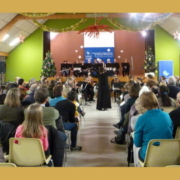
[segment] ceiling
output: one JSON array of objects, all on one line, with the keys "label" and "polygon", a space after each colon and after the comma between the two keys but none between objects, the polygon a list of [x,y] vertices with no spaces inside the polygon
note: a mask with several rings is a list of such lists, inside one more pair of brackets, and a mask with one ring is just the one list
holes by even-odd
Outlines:
[{"label": "ceiling", "polygon": [[[0,56],[8,56],[8,53],[21,43],[22,42],[20,42],[14,46],[10,46],[9,44],[12,40],[21,35],[25,37],[26,38],[35,31],[38,27],[34,24],[32,19],[34,19],[35,18],[26,17],[22,15],[15,13],[0,13]],[[180,31],[180,14],[178,13],[174,13],[176,14],[173,14],[169,17],[158,23],[163,29],[173,36],[173,35],[176,31]],[[90,18],[94,17],[94,13],[90,14],[91,13],[85,14],[80,14],[73,13],[69,14],[61,15],[60,14],[56,16],[54,15],[46,17],[46,19],[41,17],[41,19],[37,18],[39,23],[43,24],[44,23],[49,19],[56,19],[61,18],[59,19],[66,18],[82,18],[82,17],[86,18]],[[123,17],[127,16],[128,13],[113,13],[109,14],[103,14],[104,17]],[[7,32],[9,34],[9,38],[3,42],[1,41],[3,37]]]}]

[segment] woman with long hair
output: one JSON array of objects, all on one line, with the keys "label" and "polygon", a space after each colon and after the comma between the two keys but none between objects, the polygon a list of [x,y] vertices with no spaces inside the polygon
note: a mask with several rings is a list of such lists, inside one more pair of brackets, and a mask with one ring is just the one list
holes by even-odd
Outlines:
[{"label": "woman with long hair", "polygon": [[43,126],[42,118],[43,116],[42,107],[41,105],[37,103],[33,103],[28,107],[25,115],[25,119],[23,123],[16,129],[15,137],[18,138],[37,138],[41,140],[44,151],[46,151],[48,148],[48,133],[47,129]]},{"label": "woman with long hair", "polygon": [[162,86],[159,87],[159,95],[158,99],[159,107],[164,110],[164,111],[169,112],[174,109],[177,108],[177,104],[175,100],[167,95],[169,94],[169,90],[167,86],[162,85]]},{"label": "woman with long hair", "polygon": [[4,105],[0,105],[0,121],[9,122],[11,122],[18,125],[22,123],[24,119],[24,109],[21,105],[20,98],[20,92],[19,88],[11,88],[7,93],[7,94],[4,101]]}]

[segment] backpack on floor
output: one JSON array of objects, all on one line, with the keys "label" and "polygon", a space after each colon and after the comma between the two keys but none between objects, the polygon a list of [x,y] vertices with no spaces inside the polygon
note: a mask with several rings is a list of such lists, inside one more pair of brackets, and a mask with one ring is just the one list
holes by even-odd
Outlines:
[{"label": "backpack on floor", "polygon": [[124,144],[125,140],[125,133],[123,129],[123,128],[122,126],[119,130],[119,132],[117,136],[110,140],[112,141],[109,142],[119,144]]}]

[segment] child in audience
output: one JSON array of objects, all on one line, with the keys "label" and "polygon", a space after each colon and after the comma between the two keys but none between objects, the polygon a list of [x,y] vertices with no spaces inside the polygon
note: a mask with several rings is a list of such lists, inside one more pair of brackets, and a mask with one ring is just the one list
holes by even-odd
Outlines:
[{"label": "child in audience", "polygon": [[46,151],[48,148],[48,133],[47,129],[43,126],[42,120],[43,112],[42,114],[42,109],[41,105],[37,103],[33,103],[28,107],[26,111],[25,118],[24,122],[16,129],[15,137],[18,138],[37,138],[41,140],[44,151]]}]

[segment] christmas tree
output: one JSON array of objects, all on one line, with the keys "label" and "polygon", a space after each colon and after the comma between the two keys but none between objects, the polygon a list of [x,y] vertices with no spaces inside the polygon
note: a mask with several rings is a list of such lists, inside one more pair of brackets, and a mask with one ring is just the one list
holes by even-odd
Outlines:
[{"label": "christmas tree", "polygon": [[51,56],[51,53],[48,51],[46,54],[46,56],[43,62],[42,70],[41,72],[41,76],[48,77],[52,77],[56,75],[56,69],[54,61]]},{"label": "christmas tree", "polygon": [[155,62],[155,57],[151,47],[149,45],[147,49],[145,52],[145,58],[144,65],[145,73],[151,72],[155,72],[157,69]]}]

